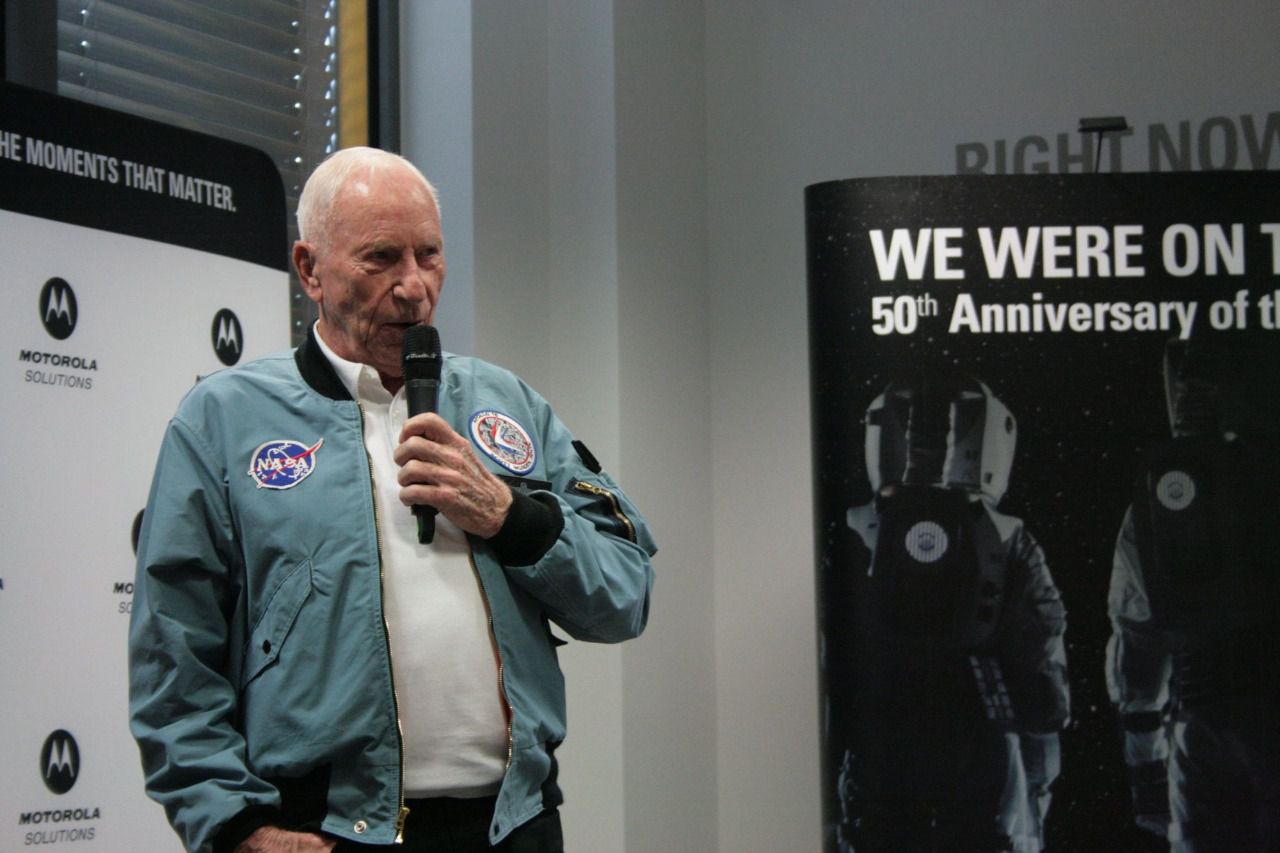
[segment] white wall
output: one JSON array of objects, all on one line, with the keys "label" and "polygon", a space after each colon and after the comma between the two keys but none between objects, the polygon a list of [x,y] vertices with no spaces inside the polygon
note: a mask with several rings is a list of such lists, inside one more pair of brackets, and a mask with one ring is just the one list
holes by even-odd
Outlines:
[{"label": "white wall", "polygon": [[661,549],[655,563],[658,578],[649,629],[638,643],[624,648],[625,755],[627,820],[626,849],[632,853],[717,850],[716,802],[717,792],[713,555],[710,335],[707,292],[704,17],[700,4],[677,0],[631,0],[615,3],[616,93],[620,293],[618,338],[622,356],[621,436],[627,489],[637,495],[655,528]]},{"label": "white wall", "polygon": [[[420,116],[408,93],[430,89],[469,90],[473,125],[450,128],[451,147],[470,136],[473,174],[436,179],[473,188],[475,350],[517,369],[542,389],[648,512],[662,547],[652,622],[645,638],[616,650],[572,646],[564,659],[571,686],[571,738],[563,763],[570,850],[789,851],[821,848],[802,188],[817,181],[879,175],[953,173],[960,144],[1064,134],[1077,171],[1085,168],[1077,122],[1083,116],[1125,115],[1136,132],[1123,143],[1125,169],[1146,169],[1148,127],[1188,121],[1193,135],[1213,118],[1266,117],[1280,73],[1280,7],[1273,2],[1073,3],[785,0],[484,0],[471,4],[470,61],[406,84],[406,126],[438,126],[446,117]],[[456,296],[454,201],[445,193],[452,296]],[[432,16],[462,4],[432,0],[406,41],[415,45]],[[1210,162],[1224,162],[1225,137],[1210,135]],[[1280,139],[1267,164],[1280,169]]]},{"label": "white wall", "polygon": [[401,4],[403,32],[410,35],[401,49],[403,114],[402,119],[402,148],[427,175],[441,195],[443,222],[446,226],[447,289],[435,319],[437,328],[443,329],[442,344],[446,350],[462,354],[475,353],[475,315],[474,292],[475,247],[472,133],[473,128],[471,42],[471,13],[467,4],[437,0]]}]

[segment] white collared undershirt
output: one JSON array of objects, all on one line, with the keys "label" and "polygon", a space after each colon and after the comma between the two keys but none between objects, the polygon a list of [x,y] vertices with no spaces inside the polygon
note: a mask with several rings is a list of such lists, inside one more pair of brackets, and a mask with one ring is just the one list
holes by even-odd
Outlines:
[{"label": "white collared undershirt", "polygon": [[374,368],[341,359],[322,341],[316,328],[316,341],[363,412],[365,447],[371,464],[378,521],[381,531],[384,612],[388,629],[404,745],[405,797],[482,796],[496,793],[504,773],[508,747],[507,723],[499,679],[497,659],[487,608],[466,535],[442,515],[436,515],[434,541],[428,545],[418,543],[416,519],[399,498],[398,467],[392,456],[407,415],[403,387],[393,396],[385,389]]}]

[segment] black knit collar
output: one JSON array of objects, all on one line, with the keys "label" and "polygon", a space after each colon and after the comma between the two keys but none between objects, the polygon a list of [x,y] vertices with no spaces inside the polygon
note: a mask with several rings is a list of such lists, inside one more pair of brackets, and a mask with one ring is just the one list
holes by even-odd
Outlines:
[{"label": "black knit collar", "polygon": [[315,337],[314,323],[308,331],[307,339],[294,352],[295,361],[304,380],[318,393],[335,400],[352,400],[350,393],[321,349]]}]

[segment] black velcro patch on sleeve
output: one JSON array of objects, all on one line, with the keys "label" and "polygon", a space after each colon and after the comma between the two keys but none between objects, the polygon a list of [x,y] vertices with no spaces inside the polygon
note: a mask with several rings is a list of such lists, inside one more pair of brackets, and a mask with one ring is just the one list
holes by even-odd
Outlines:
[{"label": "black velcro patch on sleeve", "polygon": [[578,440],[573,440],[572,445],[575,449],[584,465],[593,473],[597,474],[601,473],[602,468],[597,460],[584,443]]}]

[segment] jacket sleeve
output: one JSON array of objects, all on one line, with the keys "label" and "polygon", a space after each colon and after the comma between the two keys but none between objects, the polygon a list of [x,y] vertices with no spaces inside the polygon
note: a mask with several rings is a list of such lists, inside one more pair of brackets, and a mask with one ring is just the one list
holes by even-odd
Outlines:
[{"label": "jacket sleeve", "polygon": [[[540,529],[544,534],[521,537],[525,543],[537,542],[532,548],[514,549],[502,542],[492,542],[511,582],[539,601],[550,618],[577,640],[615,643],[640,635],[646,623],[654,577],[650,559],[657,550],[646,521],[629,499],[551,411],[548,405],[534,394],[535,405],[543,412],[540,421],[545,474],[552,487],[525,495],[517,491],[512,515],[518,526]],[[511,538],[507,529],[495,539]]]},{"label": "jacket sleeve", "polygon": [[175,418],[166,432],[151,488],[140,539],[129,640],[129,724],[140,749],[148,795],[164,806],[169,820],[189,851],[211,851],[217,834],[236,824],[241,837],[273,819],[279,798],[275,789],[248,770],[244,740],[237,728],[237,691],[233,675],[226,670],[239,592],[239,553],[233,543],[233,526],[226,496],[226,472],[219,469],[218,457],[196,432]]},{"label": "jacket sleeve", "polygon": [[1030,533],[1020,527],[1012,556],[1020,581],[1010,601],[1002,656],[1008,668],[1009,687],[1020,724],[1025,732],[1042,733],[1056,732],[1068,723],[1070,711],[1070,698],[1064,637],[1066,626],[1066,611],[1059,592],[1052,578],[1041,547]]},{"label": "jacket sleeve", "polygon": [[1112,634],[1108,642],[1105,669],[1109,697],[1117,709],[1125,733],[1126,761],[1131,767],[1154,761],[1163,761],[1167,754],[1161,717],[1168,698],[1168,685],[1171,668],[1171,657],[1159,633],[1152,628],[1149,602],[1136,542],[1131,508],[1126,514],[1116,541],[1108,599],[1108,613],[1112,626]]}]

